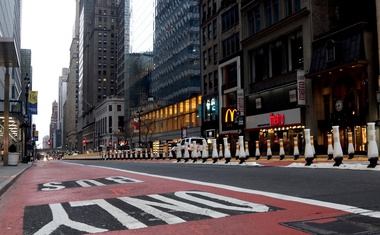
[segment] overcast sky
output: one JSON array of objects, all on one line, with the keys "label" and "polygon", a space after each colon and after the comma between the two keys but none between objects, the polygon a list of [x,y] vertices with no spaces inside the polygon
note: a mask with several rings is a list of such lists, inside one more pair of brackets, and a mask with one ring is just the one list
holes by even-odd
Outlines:
[{"label": "overcast sky", "polygon": [[33,91],[38,91],[38,115],[33,115],[33,123],[35,123],[37,131],[39,131],[39,139],[38,143],[42,143],[43,137],[49,134],[49,127],[52,110],[52,103],[58,100],[58,84],[59,78],[62,74],[62,68],[69,67],[70,57],[69,51],[72,38],[75,16],[75,0],[23,0],[22,11],[21,40],[21,49],[31,49],[32,55],[32,74],[33,78],[32,87]]},{"label": "overcast sky", "polygon": [[[52,110],[52,103],[58,100],[58,84],[59,78],[62,74],[62,68],[69,67],[70,57],[69,49],[73,35],[75,16],[75,0],[22,0],[21,49],[31,49],[32,53],[33,82],[32,85],[34,91],[38,91],[38,115],[33,115],[33,120],[39,133],[39,139],[38,143],[42,143],[44,136],[49,135],[49,127]],[[134,18],[131,23],[132,36],[133,52],[152,51],[153,35],[153,28],[154,0],[132,0]]]}]

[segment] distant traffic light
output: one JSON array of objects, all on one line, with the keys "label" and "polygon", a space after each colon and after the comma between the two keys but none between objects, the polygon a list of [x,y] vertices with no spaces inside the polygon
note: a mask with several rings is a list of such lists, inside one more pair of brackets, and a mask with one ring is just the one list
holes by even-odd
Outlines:
[{"label": "distant traffic light", "polygon": [[86,144],[87,143],[86,139],[83,139],[83,144]]},{"label": "distant traffic light", "polygon": [[47,143],[49,145],[51,145],[51,141],[49,139]]}]

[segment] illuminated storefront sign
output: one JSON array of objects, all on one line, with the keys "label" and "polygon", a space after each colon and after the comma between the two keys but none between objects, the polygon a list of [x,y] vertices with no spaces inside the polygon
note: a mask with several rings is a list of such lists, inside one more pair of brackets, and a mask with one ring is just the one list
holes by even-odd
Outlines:
[{"label": "illuminated storefront sign", "polygon": [[294,109],[284,110],[276,112],[268,113],[266,113],[258,115],[247,116],[246,119],[246,129],[252,129],[250,130],[265,128],[277,127],[295,125],[300,125],[301,123],[301,110],[300,108],[296,108]]},{"label": "illuminated storefront sign", "polygon": [[241,113],[235,108],[222,108],[222,119],[221,121],[223,130],[233,130],[238,129],[238,120],[240,117],[239,113]]},{"label": "illuminated storefront sign", "polygon": [[227,108],[224,115],[224,122],[227,123],[234,123],[235,121],[235,112],[238,112],[236,111],[238,110],[234,109]]},{"label": "illuminated storefront sign", "polygon": [[283,114],[276,114],[270,113],[270,124],[271,126],[280,125],[284,125],[285,123],[285,115]]}]

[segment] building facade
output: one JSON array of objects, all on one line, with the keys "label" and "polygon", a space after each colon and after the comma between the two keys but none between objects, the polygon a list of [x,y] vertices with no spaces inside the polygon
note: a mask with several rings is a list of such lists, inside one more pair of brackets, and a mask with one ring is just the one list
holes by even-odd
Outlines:
[{"label": "building facade", "polygon": [[200,94],[200,67],[199,60],[200,56],[199,51],[199,10],[197,0],[191,0],[187,1],[156,1],[155,10],[155,22],[153,48],[153,56],[154,70],[150,79],[150,95],[172,103],[190,98]]},{"label": "building facade", "polygon": [[[117,94],[117,6],[114,0],[98,1],[81,0],[79,6],[79,61],[78,94],[78,121],[77,144],[82,145],[82,140],[86,139],[86,145],[87,149],[94,149],[95,127],[95,107],[108,97]],[[78,149],[83,149],[83,146],[78,146]]]}]

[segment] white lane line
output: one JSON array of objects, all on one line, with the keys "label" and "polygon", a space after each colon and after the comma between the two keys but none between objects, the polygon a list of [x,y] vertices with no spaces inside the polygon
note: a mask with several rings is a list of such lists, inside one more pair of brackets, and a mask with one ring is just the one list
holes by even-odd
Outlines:
[{"label": "white lane line", "polygon": [[[289,201],[317,206],[344,211],[349,213],[356,214],[376,218],[380,218],[380,211],[376,211],[372,210],[364,209],[352,206],[335,203],[326,202],[317,200],[298,197],[281,194],[249,189],[242,188],[238,187],[225,185],[214,183],[204,182],[193,180],[184,179],[166,176],[156,175],[145,173],[108,167],[91,165],[92,167],[96,167],[101,168],[113,170],[135,174],[152,177],[183,182],[212,187],[216,188],[225,189],[233,191],[246,193],[260,195],[272,198],[279,200]],[[67,163],[72,164],[85,165],[77,163]]]}]

